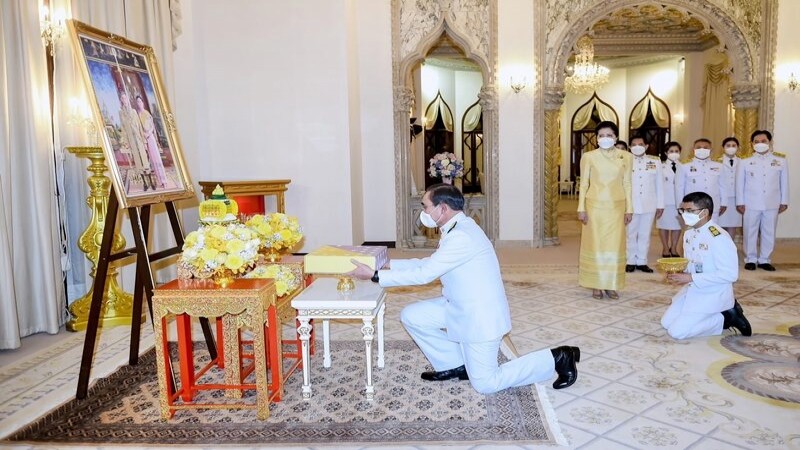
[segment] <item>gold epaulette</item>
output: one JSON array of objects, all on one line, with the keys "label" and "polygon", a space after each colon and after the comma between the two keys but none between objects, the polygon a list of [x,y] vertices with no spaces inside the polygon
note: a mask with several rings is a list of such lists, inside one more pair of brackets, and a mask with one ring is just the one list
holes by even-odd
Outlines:
[{"label": "gold epaulette", "polygon": [[717,236],[718,236],[722,233],[714,226],[709,226],[708,229],[711,234],[716,237]]},{"label": "gold epaulette", "polygon": [[723,159],[723,156],[721,155],[718,156],[712,159],[712,161],[722,163]]},{"label": "gold epaulette", "polygon": [[783,153],[773,151],[773,155],[774,155],[778,157],[784,158],[787,156]]}]

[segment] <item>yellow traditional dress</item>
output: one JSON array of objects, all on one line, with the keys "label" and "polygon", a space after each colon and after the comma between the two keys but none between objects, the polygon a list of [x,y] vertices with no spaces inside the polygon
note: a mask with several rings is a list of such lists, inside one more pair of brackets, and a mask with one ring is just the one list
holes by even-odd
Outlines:
[{"label": "yellow traditional dress", "polygon": [[632,212],[631,180],[632,170],[632,155],[628,152],[614,148],[610,150],[599,149],[585,153],[580,162],[581,177],[579,195],[578,212],[586,212],[588,216],[588,223],[582,226],[582,232],[579,265],[579,284],[587,288],[607,290],[620,290],[624,288],[626,255],[624,214]]}]

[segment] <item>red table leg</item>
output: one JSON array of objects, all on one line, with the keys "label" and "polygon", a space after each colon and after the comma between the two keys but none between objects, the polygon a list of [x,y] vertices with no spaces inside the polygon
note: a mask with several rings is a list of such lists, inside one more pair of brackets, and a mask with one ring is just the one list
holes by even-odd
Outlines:
[{"label": "red table leg", "polygon": [[192,401],[195,384],[195,378],[193,354],[193,347],[191,333],[191,322],[190,317],[186,314],[178,314],[176,318],[178,344],[180,367],[181,387],[182,393],[181,398],[186,402]]}]

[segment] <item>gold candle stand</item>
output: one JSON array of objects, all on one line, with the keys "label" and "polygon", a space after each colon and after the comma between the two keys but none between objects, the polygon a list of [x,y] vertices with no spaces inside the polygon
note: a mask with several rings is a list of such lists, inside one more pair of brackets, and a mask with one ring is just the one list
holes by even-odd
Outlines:
[{"label": "gold candle stand", "polygon": [[[80,237],[78,247],[92,263],[91,277],[95,277],[100,247],[105,223],[111,180],[104,174],[107,169],[104,159],[103,149],[99,147],[67,147],[68,151],[76,156],[88,158],[91,163],[87,169],[91,174],[87,180],[90,187],[90,194],[86,201],[92,213],[91,221]],[[124,292],[117,282],[118,269],[110,265],[107,275],[100,320],[101,327],[131,324],[133,299],[131,294]],[[67,330],[75,332],[86,330],[93,292],[93,283],[87,293],[68,307],[72,317],[66,324]],[[112,245],[112,253],[119,252],[125,248],[125,240],[119,233],[115,233]],[[107,224],[113,228],[116,224]]]}]

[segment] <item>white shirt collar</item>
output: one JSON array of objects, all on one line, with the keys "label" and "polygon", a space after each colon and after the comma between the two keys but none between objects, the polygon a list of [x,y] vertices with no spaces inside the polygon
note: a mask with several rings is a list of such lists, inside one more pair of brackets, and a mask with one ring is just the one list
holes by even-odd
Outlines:
[{"label": "white shirt collar", "polygon": [[463,211],[458,213],[443,225],[439,228],[443,237],[445,235],[455,227],[457,223],[460,219],[465,217]]}]

